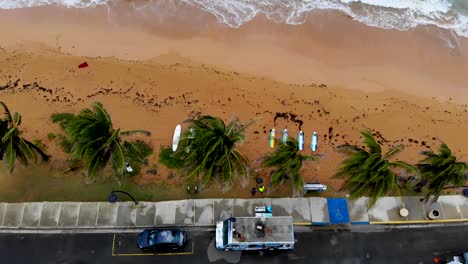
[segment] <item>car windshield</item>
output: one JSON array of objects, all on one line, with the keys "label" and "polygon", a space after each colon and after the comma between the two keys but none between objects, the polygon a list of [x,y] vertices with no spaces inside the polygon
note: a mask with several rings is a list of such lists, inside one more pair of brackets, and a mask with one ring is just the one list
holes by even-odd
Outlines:
[{"label": "car windshield", "polygon": [[150,233],[150,234],[148,238],[148,241],[150,245],[162,244],[171,243],[178,243],[180,240],[180,232],[179,232],[172,230],[161,230],[159,231],[155,230]]}]

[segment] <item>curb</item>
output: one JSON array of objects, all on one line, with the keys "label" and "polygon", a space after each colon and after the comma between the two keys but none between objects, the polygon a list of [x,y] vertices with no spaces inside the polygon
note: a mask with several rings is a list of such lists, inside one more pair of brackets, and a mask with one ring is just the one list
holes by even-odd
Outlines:
[{"label": "curb", "polygon": [[312,223],[310,222],[294,222],[293,225],[296,226],[312,226]]},{"label": "curb", "polygon": [[370,221],[369,223],[373,225],[396,225],[415,224],[428,224],[447,223],[466,222],[468,222],[468,219],[442,219],[440,220],[421,220],[393,221],[377,222],[379,221]]}]

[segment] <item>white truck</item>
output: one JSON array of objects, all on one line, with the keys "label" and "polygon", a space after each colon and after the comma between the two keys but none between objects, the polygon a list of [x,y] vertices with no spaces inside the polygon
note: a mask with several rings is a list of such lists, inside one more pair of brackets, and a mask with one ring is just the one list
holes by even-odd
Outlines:
[{"label": "white truck", "polygon": [[227,220],[217,222],[216,227],[216,235],[215,240],[217,249],[229,251],[230,250],[292,250],[294,247],[294,231],[293,220],[291,216],[284,217],[275,217],[234,217],[226,219]]}]

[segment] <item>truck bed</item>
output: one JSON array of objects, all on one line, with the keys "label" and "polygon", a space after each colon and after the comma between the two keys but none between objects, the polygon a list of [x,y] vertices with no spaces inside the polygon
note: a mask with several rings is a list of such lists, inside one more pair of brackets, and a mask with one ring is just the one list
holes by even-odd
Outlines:
[{"label": "truck bed", "polygon": [[247,217],[237,217],[235,222],[232,223],[235,231],[232,235],[232,241],[236,243],[249,242],[294,242],[293,227],[292,217],[277,217],[263,218],[263,224],[264,226],[263,231],[257,229],[257,224],[261,224],[261,218]]}]

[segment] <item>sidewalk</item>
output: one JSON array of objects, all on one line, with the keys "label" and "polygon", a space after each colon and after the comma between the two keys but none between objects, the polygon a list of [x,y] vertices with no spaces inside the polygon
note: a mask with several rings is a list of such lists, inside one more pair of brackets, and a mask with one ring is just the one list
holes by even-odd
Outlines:
[{"label": "sidewalk", "polygon": [[[153,202],[141,202],[137,205],[131,202],[120,202],[111,204],[107,202],[45,202],[23,203],[0,203],[0,229],[70,229],[111,228],[139,228],[159,226],[213,226],[218,221],[234,216],[253,216],[255,206],[272,206],[273,216],[292,216],[296,225],[364,224],[405,224],[459,222],[468,221],[468,199],[458,195],[441,196],[437,202],[431,205],[420,202],[420,197],[381,197],[371,210],[367,211],[368,198],[364,197],[356,200],[350,200],[343,198],[323,198],[319,197],[305,198],[221,199],[195,199],[175,201]],[[438,220],[431,220],[426,216],[431,209],[437,209],[440,213]],[[398,212],[402,207],[402,202],[410,214],[406,217],[401,217]]]}]

